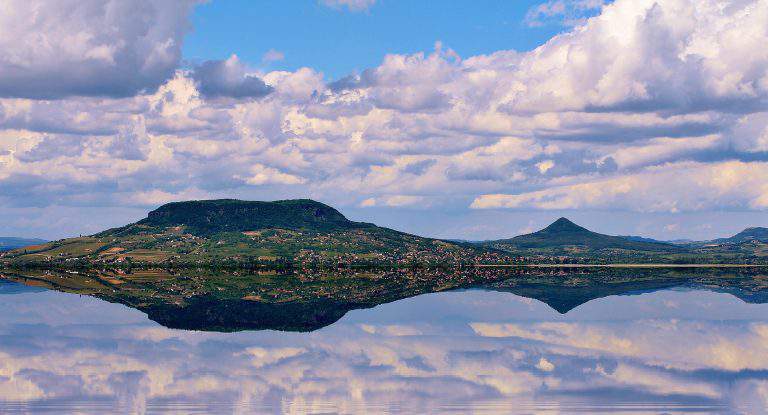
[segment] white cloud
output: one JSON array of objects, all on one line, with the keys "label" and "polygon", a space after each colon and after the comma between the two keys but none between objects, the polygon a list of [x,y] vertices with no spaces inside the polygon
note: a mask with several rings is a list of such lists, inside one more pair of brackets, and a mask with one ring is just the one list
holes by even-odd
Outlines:
[{"label": "white cloud", "polygon": [[517,194],[487,194],[476,198],[472,204],[472,208],[520,208],[559,209],[621,209],[645,212],[672,212],[716,209],[725,207],[763,209],[768,208],[768,163],[730,161],[718,163],[675,163],[646,169],[640,172],[604,178],[585,178],[570,184],[556,184],[543,190]]},{"label": "white cloud", "polygon": [[244,178],[247,183],[253,185],[261,185],[269,183],[288,184],[299,184],[304,182],[305,180],[301,177],[285,173],[273,168],[268,167],[260,164],[258,164],[251,167],[251,175]]},{"label": "white cloud", "polygon": [[768,112],[757,113],[746,115],[738,120],[734,125],[730,135],[732,146],[738,150],[750,153],[755,153],[768,152]]},{"label": "white cloud", "polygon": [[536,166],[540,172],[540,173],[544,174],[545,173],[553,167],[554,167],[554,161],[550,160],[544,160],[544,161],[537,163]]},{"label": "white cloud", "polygon": [[555,368],[554,364],[553,364],[545,358],[544,357],[540,358],[536,366],[536,367],[543,371],[548,372],[552,372]]},{"label": "white cloud", "polygon": [[145,90],[152,91],[172,76],[178,65],[183,38],[189,27],[188,16],[196,1],[158,2],[147,0],[128,1],[120,0],[64,0],[51,3],[39,0],[8,0],[3,2],[0,27],[0,97],[57,98],[79,95],[96,96],[129,96]]},{"label": "white cloud", "polygon": [[762,106],[768,91],[768,52],[749,52],[765,40],[764,23],[768,17],[768,4],[761,0],[735,4],[725,7],[714,1],[667,0],[658,2],[649,0],[620,0],[604,7],[603,12],[572,32],[554,38],[525,58],[520,65],[520,83],[510,95],[505,107],[512,112],[536,112],[555,109],[589,109],[603,111],[643,111],[656,110],[681,111],[712,108],[741,111]]},{"label": "white cloud", "polygon": [[663,161],[679,159],[687,155],[710,150],[715,151],[724,149],[726,147],[725,140],[719,135],[707,135],[709,136],[686,138],[674,138],[660,137],[649,140],[639,145],[623,146],[606,156],[610,158],[617,163],[618,167],[623,169],[641,167]]},{"label": "white cloud", "polygon": [[[204,63],[188,71],[178,69],[178,52],[191,3],[176,14],[153,2],[131,7],[115,0],[105,3],[89,2],[68,12],[59,4],[41,9],[36,25],[28,25],[34,2],[9,2],[14,20],[0,24],[0,47],[7,52],[0,60],[0,70],[11,61],[25,63],[25,72],[0,80],[0,88],[26,85],[24,98],[0,98],[0,204],[77,205],[90,201],[105,206],[130,203],[140,206],[189,194],[249,198],[314,197],[342,206],[422,206],[437,210],[478,208],[591,209],[671,211],[768,208],[765,174],[768,157],[768,49],[761,46],[767,42],[768,0],[752,0],[725,5],[715,0],[621,0],[605,5],[570,1],[566,7],[600,10],[600,14],[529,52],[504,51],[464,58],[438,43],[433,52],[386,56],[379,65],[330,84],[320,71],[311,68],[266,72],[250,69],[236,57]],[[94,24],[85,24],[85,16],[103,16]],[[70,38],[72,51],[55,42]],[[547,14],[561,9],[552,1]],[[35,94],[59,100],[31,99]],[[50,74],[72,74],[74,80]]]}]

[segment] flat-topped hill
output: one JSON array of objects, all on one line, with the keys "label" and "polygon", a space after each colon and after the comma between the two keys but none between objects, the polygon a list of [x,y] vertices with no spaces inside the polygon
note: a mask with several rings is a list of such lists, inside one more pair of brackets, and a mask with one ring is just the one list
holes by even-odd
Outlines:
[{"label": "flat-topped hill", "polygon": [[91,236],[66,239],[6,253],[3,257],[15,264],[55,264],[166,263],[195,265],[202,264],[219,265],[223,263],[246,265],[260,264],[275,265],[286,264],[344,263],[393,265],[417,263],[443,263],[474,262],[476,255],[486,251],[477,246],[421,237],[366,223],[351,221],[337,210],[322,203],[306,199],[273,201],[275,202],[222,199],[168,203],[148,213],[147,218],[125,226],[108,230]]},{"label": "flat-topped hill", "polygon": [[271,202],[259,201],[246,201],[230,199],[171,202],[149,213],[148,217],[134,224],[106,231],[97,236],[110,236],[140,233],[175,227],[183,227],[185,232],[193,235],[204,236],[225,232],[240,232],[271,228],[324,232],[337,230],[367,228],[375,225],[351,221],[335,209],[322,203],[307,199],[285,200]]}]

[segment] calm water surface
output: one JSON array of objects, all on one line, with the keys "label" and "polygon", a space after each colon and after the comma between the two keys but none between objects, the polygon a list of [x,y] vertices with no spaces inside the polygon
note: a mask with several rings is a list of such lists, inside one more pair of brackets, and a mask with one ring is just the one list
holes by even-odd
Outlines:
[{"label": "calm water surface", "polygon": [[42,290],[4,282],[0,284],[0,413],[106,413],[398,413],[450,412],[457,413],[765,413],[768,402],[768,304],[748,304],[729,294],[689,289],[673,289],[596,299],[561,315],[543,303],[508,293],[475,290],[424,295],[350,313],[333,325],[311,333],[257,332],[223,333],[195,332],[165,329],[138,311],[89,297]]}]

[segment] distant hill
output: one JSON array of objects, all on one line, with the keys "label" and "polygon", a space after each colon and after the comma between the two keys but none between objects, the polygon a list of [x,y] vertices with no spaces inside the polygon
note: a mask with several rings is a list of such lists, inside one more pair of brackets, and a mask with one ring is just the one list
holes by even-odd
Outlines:
[{"label": "distant hill", "polygon": [[749,227],[735,235],[731,237],[718,239],[713,242],[719,243],[742,243],[751,241],[768,242],[768,228],[762,227]]},{"label": "distant hill", "polygon": [[691,239],[684,238],[682,239],[675,239],[664,241],[663,242],[674,244],[677,244],[684,245],[696,243],[698,241]]},{"label": "distant hill", "polygon": [[683,239],[661,240],[633,235],[618,235],[620,237],[631,240],[645,242],[657,243],[679,245],[684,245],[698,242],[691,239]]},{"label": "distant hill", "polygon": [[657,243],[665,243],[665,241],[656,240],[656,239],[639,236],[633,235],[619,235],[618,237],[624,238],[629,240],[642,242]]},{"label": "distant hill", "polygon": [[41,244],[47,242],[47,241],[40,239],[21,238],[11,237],[0,237],[0,251],[7,251],[19,248]]},{"label": "distant hill", "polygon": [[593,232],[572,222],[565,218],[560,218],[548,226],[537,232],[518,236],[513,238],[485,242],[483,245],[507,251],[527,250],[548,251],[595,251],[609,249],[615,249],[635,251],[660,252],[677,251],[681,249],[675,245],[658,242],[652,242],[629,239],[625,237],[605,235]]},{"label": "distant hill", "polygon": [[366,223],[351,221],[335,209],[322,203],[306,199],[267,202],[224,199],[169,203],[149,212],[147,218],[125,226],[107,230],[92,236],[67,239],[42,245],[33,251],[13,251],[4,256],[15,262],[63,262],[86,261],[92,263],[159,263],[172,262],[176,264],[220,264],[224,262],[249,263],[294,263],[341,262],[397,264],[418,262],[424,263],[472,261],[475,255],[485,250],[477,246],[421,237]]}]

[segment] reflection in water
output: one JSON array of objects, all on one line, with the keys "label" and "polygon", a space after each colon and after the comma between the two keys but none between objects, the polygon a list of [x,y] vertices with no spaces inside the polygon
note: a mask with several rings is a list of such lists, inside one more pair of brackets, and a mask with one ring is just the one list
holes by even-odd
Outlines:
[{"label": "reflection in water", "polygon": [[544,299],[554,305],[502,291],[474,290],[431,293],[369,308],[350,311],[339,322],[309,333],[269,331],[225,333],[169,329],[149,320],[143,312],[87,296],[51,291],[4,282],[0,286],[0,413],[42,411],[91,413],[116,412],[235,413],[272,412],[305,413],[435,412],[474,413],[761,413],[768,403],[768,304],[749,304],[733,295],[759,302],[763,282],[759,276],[712,286],[700,275],[692,280],[680,279],[675,287],[624,282],[608,287],[585,283],[580,290],[543,278],[495,282],[491,288]]},{"label": "reflection in water", "polygon": [[729,294],[681,288],[593,300],[562,315],[540,302],[508,293],[476,290],[422,295],[369,309],[352,311],[338,323],[309,334],[267,331],[230,333],[196,332],[168,329],[148,320],[142,312],[89,297],[55,292],[24,292],[28,287],[2,285],[0,305],[0,412],[42,411],[96,413],[108,411],[137,412],[222,413],[281,412],[304,413],[365,412],[545,413],[598,412],[622,413],[760,412],[768,401],[768,305],[748,304]]},{"label": "reflection in water", "polygon": [[146,313],[150,319],[170,328],[226,332],[249,330],[313,331],[334,323],[351,310],[369,308],[382,304],[427,293],[479,287],[497,291],[506,291],[542,301],[560,313],[565,313],[591,300],[611,295],[642,292],[682,286],[701,287],[730,293],[749,302],[762,303],[768,301],[768,280],[762,268],[710,269],[677,269],[547,268],[541,269],[522,267],[502,268],[470,268],[452,269],[342,270],[330,271],[304,270],[290,271],[232,272],[189,270],[144,270],[126,273],[94,270],[76,271],[36,270],[19,272],[1,271],[0,278],[30,286],[51,288],[59,291],[89,295],[130,306]]}]

